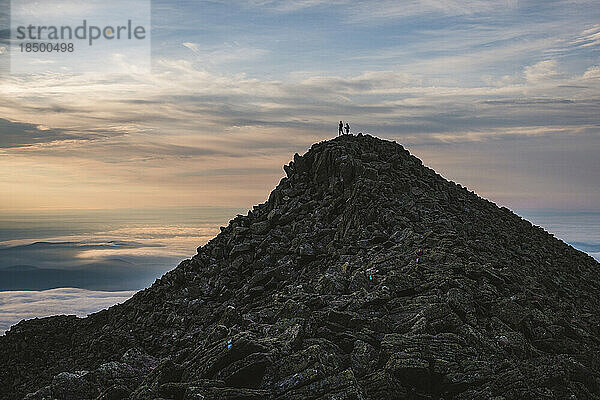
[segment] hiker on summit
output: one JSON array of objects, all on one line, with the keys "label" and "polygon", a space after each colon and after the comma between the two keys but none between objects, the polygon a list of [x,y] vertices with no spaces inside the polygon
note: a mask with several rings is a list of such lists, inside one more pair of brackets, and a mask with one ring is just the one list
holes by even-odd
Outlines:
[{"label": "hiker on summit", "polygon": [[345,128],[346,134],[349,134],[350,130],[350,127],[348,123],[346,123]]},{"label": "hiker on summit", "polygon": [[343,134],[343,127],[344,129],[343,123],[344,122],[340,121],[338,127],[338,136]]}]

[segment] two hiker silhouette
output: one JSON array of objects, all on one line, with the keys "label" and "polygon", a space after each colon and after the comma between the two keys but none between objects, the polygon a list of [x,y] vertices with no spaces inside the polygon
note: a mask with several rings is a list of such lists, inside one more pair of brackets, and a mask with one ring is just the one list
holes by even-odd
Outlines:
[{"label": "two hiker silhouette", "polygon": [[344,129],[346,131],[345,133],[348,134],[349,134],[350,128],[349,124],[347,122],[344,127],[344,125],[342,121],[340,121],[338,127],[338,136],[341,135],[345,134],[344,133]]}]

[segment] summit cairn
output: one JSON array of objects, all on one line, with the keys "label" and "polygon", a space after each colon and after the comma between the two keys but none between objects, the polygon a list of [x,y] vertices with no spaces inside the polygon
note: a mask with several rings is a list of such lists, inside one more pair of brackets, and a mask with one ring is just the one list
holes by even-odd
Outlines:
[{"label": "summit cairn", "polygon": [[82,319],[63,316],[21,322],[0,339],[0,398],[8,399],[68,399],[460,399],[600,399],[600,264],[520,217],[441,177],[398,144],[366,135],[345,135],[317,144],[284,167],[286,174],[266,202],[235,218],[194,256],[124,303]]}]

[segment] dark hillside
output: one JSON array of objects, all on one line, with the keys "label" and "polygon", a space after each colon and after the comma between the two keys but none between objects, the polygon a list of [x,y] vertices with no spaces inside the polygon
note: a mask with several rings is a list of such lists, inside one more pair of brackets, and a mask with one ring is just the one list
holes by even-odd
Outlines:
[{"label": "dark hillside", "polygon": [[284,168],[287,175],[271,193],[267,202],[236,218],[195,255],[125,303],[86,318],[57,317],[21,322],[0,339],[0,398],[51,399],[490,399],[600,399],[600,263],[519,217],[436,174],[398,144],[368,136],[344,136],[317,144]]}]

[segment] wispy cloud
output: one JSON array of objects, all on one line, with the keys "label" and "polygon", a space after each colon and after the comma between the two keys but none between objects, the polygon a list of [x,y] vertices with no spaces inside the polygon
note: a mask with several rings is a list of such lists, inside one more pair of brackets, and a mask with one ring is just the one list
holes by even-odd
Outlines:
[{"label": "wispy cloud", "polygon": [[235,41],[220,44],[220,46],[204,47],[197,43],[189,42],[183,42],[181,45],[190,50],[200,60],[213,66],[225,63],[240,62],[256,59],[268,53],[266,49],[255,48],[239,45],[241,44]]},{"label": "wispy cloud", "polygon": [[486,0],[446,1],[430,0],[422,1],[414,0],[399,2],[394,1],[352,0],[336,0],[332,1],[320,0],[253,0],[242,2],[246,6],[257,7],[267,11],[290,12],[326,6],[339,8],[341,12],[350,12],[358,21],[370,20],[381,18],[389,19],[433,13],[449,16],[488,12],[509,7],[515,7],[518,3],[514,0],[495,2]]},{"label": "wispy cloud", "polygon": [[350,21],[354,23],[373,23],[373,21],[382,20],[392,21],[408,17],[434,15],[435,16],[459,16],[479,14],[487,14],[516,7],[518,2],[513,0],[503,1],[473,0],[462,1],[458,0],[443,1],[435,0],[429,0],[423,1],[415,0],[399,2],[391,0],[387,0],[376,2],[367,0],[367,1],[352,2],[348,7],[350,14]]},{"label": "wispy cloud", "polygon": [[101,136],[88,132],[84,135],[79,135],[58,129],[52,129],[45,126],[19,122],[15,122],[0,118],[0,148],[19,148],[39,145],[40,146],[46,146],[66,141],[70,142],[84,140],[92,140]]},{"label": "wispy cloud", "polygon": [[571,45],[580,48],[594,47],[600,45],[600,25],[596,25],[592,27],[583,31],[581,35],[571,41]]}]

